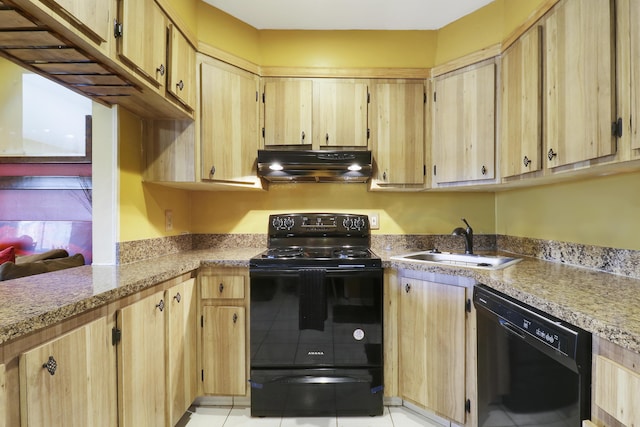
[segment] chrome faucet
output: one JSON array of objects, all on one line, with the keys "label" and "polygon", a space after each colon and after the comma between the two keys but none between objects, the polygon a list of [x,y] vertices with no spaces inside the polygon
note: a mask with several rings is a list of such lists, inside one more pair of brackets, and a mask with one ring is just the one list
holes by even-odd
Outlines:
[{"label": "chrome faucet", "polygon": [[473,231],[471,227],[464,217],[462,221],[466,224],[467,228],[458,227],[453,230],[452,235],[463,236],[465,240],[465,254],[473,254]]}]

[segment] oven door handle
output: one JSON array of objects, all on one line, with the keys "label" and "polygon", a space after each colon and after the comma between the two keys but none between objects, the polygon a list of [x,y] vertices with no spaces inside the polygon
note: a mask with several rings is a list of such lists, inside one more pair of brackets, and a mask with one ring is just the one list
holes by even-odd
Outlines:
[{"label": "oven door handle", "polygon": [[364,379],[349,376],[323,375],[325,376],[309,375],[302,375],[281,376],[272,379],[267,383],[279,383],[302,384],[329,384],[352,383],[361,383],[370,382]]},{"label": "oven door handle", "polygon": [[524,333],[520,331],[517,327],[513,326],[512,324],[501,318],[497,318],[500,325],[501,326],[510,333],[524,340],[526,339],[526,337]]}]

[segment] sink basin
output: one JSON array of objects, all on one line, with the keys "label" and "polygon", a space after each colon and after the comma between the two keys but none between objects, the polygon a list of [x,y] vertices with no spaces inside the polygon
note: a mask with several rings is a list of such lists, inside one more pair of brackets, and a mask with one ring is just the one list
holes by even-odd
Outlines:
[{"label": "sink basin", "polygon": [[505,268],[521,261],[521,258],[508,257],[502,256],[480,255],[475,254],[439,253],[428,251],[423,251],[390,257],[394,260],[432,263],[458,266],[462,267],[479,269],[494,270]]}]

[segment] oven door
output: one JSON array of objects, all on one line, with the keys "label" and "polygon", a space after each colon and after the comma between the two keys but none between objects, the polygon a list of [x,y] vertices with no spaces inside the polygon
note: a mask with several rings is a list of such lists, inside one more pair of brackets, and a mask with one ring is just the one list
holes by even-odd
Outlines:
[{"label": "oven door", "polygon": [[383,276],[381,268],[342,268],[338,269],[250,269],[250,345],[252,369],[271,368],[319,368],[348,367],[369,368],[382,366],[382,292]]}]

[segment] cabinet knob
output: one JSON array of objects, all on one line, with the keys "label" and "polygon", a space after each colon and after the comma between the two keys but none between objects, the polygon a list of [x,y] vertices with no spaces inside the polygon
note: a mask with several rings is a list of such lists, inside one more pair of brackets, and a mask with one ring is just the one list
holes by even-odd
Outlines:
[{"label": "cabinet knob", "polygon": [[215,166],[212,165],[211,169],[210,170],[210,176],[213,176],[215,174],[216,170]]},{"label": "cabinet knob", "polygon": [[177,82],[177,85],[176,85],[179,90],[182,91],[184,87],[184,83],[183,80],[180,80],[178,84]]},{"label": "cabinet knob", "polygon": [[552,148],[550,149],[549,150],[547,156],[550,162],[553,158],[557,156],[557,152],[556,154]]},{"label": "cabinet knob", "polygon": [[411,285],[409,284],[405,284],[405,292],[408,293],[409,293],[411,289]]},{"label": "cabinet knob", "polygon": [[232,319],[232,320],[234,324],[237,323],[238,317],[237,313],[234,313]]},{"label": "cabinet knob", "polygon": [[163,311],[165,306],[164,301],[162,298],[159,302],[155,307],[159,309],[161,312]]},{"label": "cabinet knob", "polygon": [[225,284],[221,283],[219,285],[219,292],[222,293],[224,289],[224,285]]},{"label": "cabinet knob", "polygon": [[47,363],[43,364],[43,368],[47,370],[52,377],[55,373],[57,368],[57,363],[53,356],[49,356]]},{"label": "cabinet knob", "polygon": [[484,176],[487,172],[487,170],[485,166],[483,165],[481,169],[482,176],[483,174]]},{"label": "cabinet knob", "polygon": [[387,179],[387,175],[386,171],[384,171],[382,177],[383,181],[386,181]]},{"label": "cabinet knob", "polygon": [[524,166],[527,167],[531,164],[531,160],[526,156],[524,156],[523,161]]},{"label": "cabinet knob", "polygon": [[180,303],[181,300],[181,296],[179,292],[172,298],[178,303]]},{"label": "cabinet knob", "polygon": [[165,72],[165,68],[163,64],[159,64],[161,65],[157,68],[156,72],[157,70],[161,76],[164,76]]}]

